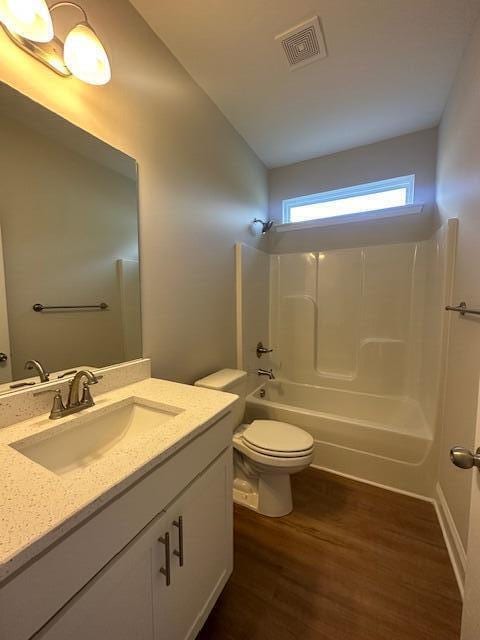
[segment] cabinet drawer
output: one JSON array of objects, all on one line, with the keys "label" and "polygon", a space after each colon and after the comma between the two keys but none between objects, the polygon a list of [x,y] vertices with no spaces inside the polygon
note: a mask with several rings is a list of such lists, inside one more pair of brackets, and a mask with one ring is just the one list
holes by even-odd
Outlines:
[{"label": "cabinet drawer", "polygon": [[124,493],[108,504],[78,528],[68,533],[66,537],[20,573],[4,584],[0,590],[0,639],[27,640],[120,551],[198,475],[225,449],[231,446],[232,419],[229,413],[161,464]]}]

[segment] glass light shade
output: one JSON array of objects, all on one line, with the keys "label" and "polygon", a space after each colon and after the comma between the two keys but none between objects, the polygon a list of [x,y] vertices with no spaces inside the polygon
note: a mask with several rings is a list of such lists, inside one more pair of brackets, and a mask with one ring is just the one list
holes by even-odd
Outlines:
[{"label": "glass light shade", "polygon": [[111,78],[111,70],[109,60],[106,52],[98,37],[90,26],[85,22],[79,24],[72,29],[67,36],[64,45],[64,56],[65,64],[74,76],[87,83],[95,85],[103,85],[108,83]]},{"label": "glass light shade", "polygon": [[0,0],[0,21],[3,22],[9,31],[29,40],[43,43],[50,42],[54,36],[54,31],[51,16],[45,0]]}]

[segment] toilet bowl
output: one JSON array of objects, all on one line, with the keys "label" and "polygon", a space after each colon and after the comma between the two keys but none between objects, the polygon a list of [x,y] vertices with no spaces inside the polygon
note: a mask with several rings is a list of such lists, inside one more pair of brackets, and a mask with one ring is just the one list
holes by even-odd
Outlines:
[{"label": "toilet bowl", "polygon": [[235,429],[233,436],[234,458],[234,480],[233,495],[234,501],[267,516],[274,517],[281,517],[291,512],[293,507],[290,476],[305,469],[312,463],[314,442],[312,437],[303,430],[289,424],[270,420],[256,420],[249,424],[242,424],[247,390],[247,375],[244,371],[224,369],[196,382],[196,386],[238,394],[240,401],[234,409]]}]

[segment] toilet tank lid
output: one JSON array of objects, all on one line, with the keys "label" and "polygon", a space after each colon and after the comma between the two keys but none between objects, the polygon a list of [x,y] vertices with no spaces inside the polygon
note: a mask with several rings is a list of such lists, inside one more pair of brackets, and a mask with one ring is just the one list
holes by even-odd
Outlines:
[{"label": "toilet tank lid", "polygon": [[237,383],[246,377],[247,373],[245,371],[233,369],[223,369],[218,371],[195,382],[195,386],[218,390],[224,390],[230,387],[232,384]]}]

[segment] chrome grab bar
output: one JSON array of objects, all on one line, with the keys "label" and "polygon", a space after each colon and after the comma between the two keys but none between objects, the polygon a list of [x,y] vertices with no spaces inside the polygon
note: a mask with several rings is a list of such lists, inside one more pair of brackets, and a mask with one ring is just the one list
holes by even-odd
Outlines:
[{"label": "chrome grab bar", "polygon": [[81,309],[96,309],[105,310],[108,308],[108,304],[104,302],[97,305],[70,305],[49,306],[43,305],[39,303],[36,304],[32,307],[35,312],[41,312],[45,310]]},{"label": "chrome grab bar", "polygon": [[454,311],[460,313],[461,316],[465,316],[467,314],[476,315],[480,315],[480,310],[474,309],[469,309],[467,306],[466,302],[462,301],[458,306],[447,306],[444,308],[448,311]]}]

